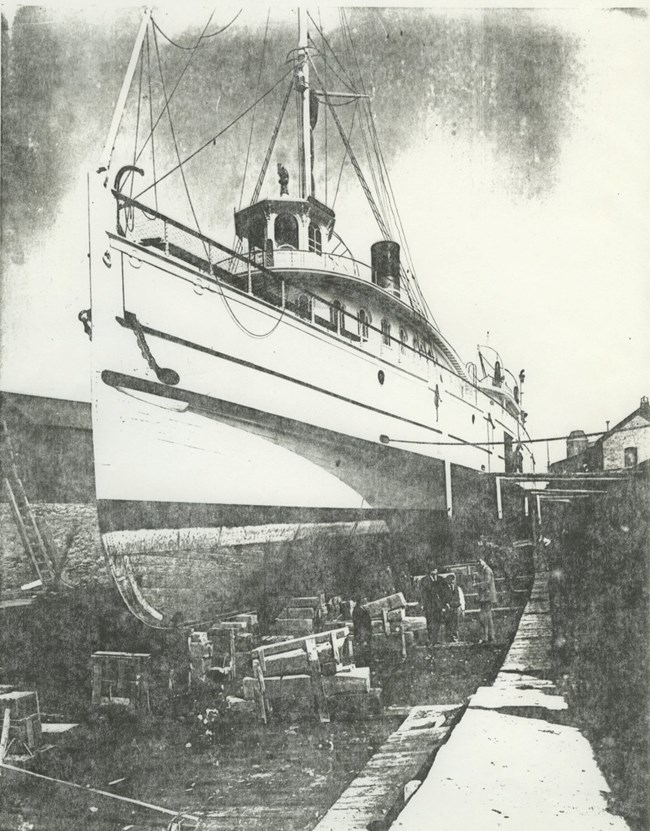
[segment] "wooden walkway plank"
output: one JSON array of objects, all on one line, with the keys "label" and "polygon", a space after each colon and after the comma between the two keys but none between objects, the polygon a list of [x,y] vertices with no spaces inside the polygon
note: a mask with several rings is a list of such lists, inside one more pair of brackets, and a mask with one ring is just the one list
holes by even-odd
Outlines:
[{"label": "wooden walkway plank", "polygon": [[455,721],[454,715],[459,711],[461,705],[415,706],[404,721],[371,758],[363,769],[315,827],[312,831],[365,831],[372,822],[383,823],[395,816],[404,803],[404,789],[406,785],[421,776],[440,746],[444,743]]}]

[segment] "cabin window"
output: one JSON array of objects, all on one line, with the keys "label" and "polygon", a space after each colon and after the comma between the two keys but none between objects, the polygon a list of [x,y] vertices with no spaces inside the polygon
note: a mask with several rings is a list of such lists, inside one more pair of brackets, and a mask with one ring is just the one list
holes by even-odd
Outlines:
[{"label": "cabin window", "polygon": [[626,468],[631,467],[635,467],[637,463],[638,456],[637,447],[628,447],[624,449],[624,465]]},{"label": "cabin window", "polygon": [[298,296],[296,307],[296,311],[299,316],[307,320],[311,319],[311,311],[312,305],[311,298],[303,293]]},{"label": "cabin window", "polygon": [[332,328],[339,332],[344,328],[344,306],[340,301],[336,300],[332,302],[330,309],[330,321]]},{"label": "cabin window", "polygon": [[266,239],[266,227],[265,222],[261,219],[256,219],[249,227],[248,237],[249,247],[251,251],[255,249],[260,250],[264,250]]},{"label": "cabin window", "polygon": [[267,239],[265,245],[264,266],[268,268],[272,268],[274,264],[274,255],[273,242],[271,239]]},{"label": "cabin window", "polygon": [[309,251],[314,252],[318,254],[322,254],[322,242],[321,231],[319,227],[313,223],[309,223],[308,234]]},{"label": "cabin window", "polygon": [[400,328],[400,350],[403,355],[407,352],[408,336],[407,332],[404,328]]},{"label": "cabin window", "polygon": [[367,341],[369,336],[369,332],[370,316],[368,312],[363,309],[359,309],[358,316],[358,330],[359,336],[362,341]]},{"label": "cabin window", "polygon": [[281,214],[275,218],[275,241],[277,246],[287,246],[296,249],[299,247],[299,230],[298,221],[295,216],[288,214]]},{"label": "cabin window", "polygon": [[382,341],[384,345],[391,346],[391,325],[388,320],[384,318],[381,322]]},{"label": "cabin window", "polygon": [[415,337],[414,335],[413,342],[413,351],[418,352],[420,348],[420,346],[419,340],[416,335]]}]

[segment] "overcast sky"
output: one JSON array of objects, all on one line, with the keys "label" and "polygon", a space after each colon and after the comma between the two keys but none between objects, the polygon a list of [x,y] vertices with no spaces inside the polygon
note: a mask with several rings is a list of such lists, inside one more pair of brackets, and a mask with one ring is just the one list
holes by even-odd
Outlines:
[{"label": "overcast sky", "polygon": [[[493,10],[454,12],[426,9],[349,9],[347,14],[362,75],[373,99],[377,128],[421,286],[439,326],[466,362],[473,359],[477,343],[490,342],[515,374],[526,368],[524,402],[533,436],[564,435],[572,429],[598,430],[628,414],[650,390],[649,262],[650,172],[647,155],[650,114],[650,27],[645,12]],[[85,176],[101,150],[140,18],[137,9],[92,11],[7,7],[3,36],[3,275],[0,385],[4,390],[88,400],[90,347],[75,316],[89,305]],[[285,57],[295,43],[295,21],[289,12],[272,12],[263,48],[267,11],[247,6],[230,28],[201,45],[171,105],[182,153],[186,155],[218,131],[286,72]],[[233,208],[238,207],[250,116],[186,167],[202,231],[231,243]],[[369,260],[368,246],[379,237],[347,164],[336,203],[337,229],[359,259]],[[332,202],[343,154],[331,120],[326,124],[322,112],[315,146],[318,159],[317,196]],[[243,202],[250,196],[285,87],[283,82],[257,111]],[[154,14],[162,30],[180,45],[192,45],[210,18],[210,9]],[[341,58],[346,54],[336,9],[313,7],[312,14]],[[160,56],[169,89],[190,54],[159,38]],[[137,97],[137,75],[115,164],[128,162],[132,149]],[[296,177],[292,128],[282,131],[271,169],[281,160]],[[188,210],[170,176],[168,213],[184,221]],[[207,26],[210,33],[227,23],[239,7],[221,4]],[[173,161],[160,140],[158,173]],[[341,107],[341,121],[349,129],[352,107]],[[551,444],[551,459],[563,456],[563,443]],[[275,177],[268,176],[266,193],[276,192]],[[141,159],[151,181],[150,157]],[[547,453],[540,446],[535,453],[542,463]],[[328,177],[324,177],[326,127]],[[342,87],[330,73],[329,88]]]}]

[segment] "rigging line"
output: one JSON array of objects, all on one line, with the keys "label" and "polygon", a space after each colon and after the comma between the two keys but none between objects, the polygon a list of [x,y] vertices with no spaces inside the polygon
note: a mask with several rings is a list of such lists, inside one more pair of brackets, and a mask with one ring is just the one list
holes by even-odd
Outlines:
[{"label": "rigging line", "polygon": [[[332,203],[332,209],[334,209],[336,202],[342,177],[344,166],[347,156],[346,152],[344,152],[339,173],[334,199]],[[355,118],[357,111],[356,105],[352,117],[348,137],[348,142],[350,141],[352,134],[354,126]],[[357,101],[358,104],[358,98]]]},{"label": "rigging line", "polygon": [[[360,120],[360,129],[367,160],[376,193],[381,205],[382,218],[386,227],[388,228],[388,214],[384,200],[384,193],[378,182],[374,161],[372,155],[369,150],[367,137],[363,125],[363,117]],[[360,85],[361,90],[365,95],[365,90],[362,79],[348,27],[347,20],[342,9],[339,12],[344,35],[344,42],[350,58],[351,65],[353,65],[353,58],[357,64],[357,80]],[[387,240],[394,236],[389,229],[384,236]],[[362,117],[365,113],[363,107],[361,111]]]},{"label": "rigging line", "polygon": [[149,99],[150,128],[151,132],[151,143],[152,169],[154,185],[154,199],[156,210],[158,209],[158,199],[157,188],[155,184],[156,180],[155,140],[153,133],[153,113],[152,94],[151,77],[150,54],[150,33],[148,27],[147,32],[147,59],[148,77]]},{"label": "rigging line", "polygon": [[304,148],[303,131],[302,127],[303,121],[302,110],[300,96],[296,94],[295,98],[296,112],[296,133],[298,152],[299,194],[302,195],[305,191],[307,171],[303,169],[303,164],[301,160],[304,158]]},{"label": "rigging line", "polygon": [[[329,171],[328,162],[328,108],[325,109],[324,128],[324,145],[325,167],[325,204],[328,204],[328,175]],[[326,87],[328,82],[328,76],[327,72],[328,68],[328,64],[323,55],[324,63],[325,63],[324,76]],[[322,29],[322,21],[320,7],[318,12],[320,28]]]},{"label": "rigging line", "polygon": [[[382,218],[386,227],[388,228],[386,207],[384,203],[384,194],[379,186],[376,173],[373,159],[368,147],[368,142],[363,122],[363,118],[361,117],[359,121],[361,135],[366,156],[376,194],[381,204],[381,208]],[[344,43],[347,53],[352,67],[353,49],[353,45],[347,27],[347,23],[342,10],[339,10],[339,15],[343,31]],[[359,71],[357,81],[359,82],[363,93],[365,93]],[[389,229],[385,234],[386,239],[393,237]],[[365,111],[362,106],[361,113],[363,117]]]},{"label": "rigging line", "polygon": [[[214,12],[214,10],[210,15],[201,35],[197,41],[171,92],[168,99],[168,103],[171,101],[183,77],[195,55],[201,42],[203,34],[211,22]],[[148,136],[138,154],[137,160],[139,160],[154,132],[165,112],[165,108],[163,108],[160,113]],[[152,16],[151,20],[154,25],[154,39],[157,26]]]},{"label": "rigging line", "polygon": [[233,310],[223,290],[220,279],[217,279],[217,284],[223,302],[231,318],[241,331],[253,338],[260,340],[265,339],[274,333],[278,327],[284,316],[286,311],[286,300],[280,314],[267,333],[257,333],[250,330],[242,323]]},{"label": "rigging line", "polygon": [[[384,211],[392,216],[397,234],[404,248],[408,265],[413,275],[412,281],[403,266],[401,270],[407,292],[414,306],[437,325],[423,295],[415,276],[415,268],[399,211],[396,201],[379,141],[369,100],[367,100],[367,109],[362,109],[376,157],[382,188],[375,182],[378,191],[385,196]],[[341,9],[340,14],[347,46],[356,66],[357,81],[363,93],[366,92],[348,21],[345,12]],[[366,146],[366,151],[370,160],[370,155]],[[365,144],[365,132],[362,132]]]},{"label": "rigging line", "polygon": [[[341,63],[336,53],[325,36],[321,28],[316,24],[308,10],[307,15],[314,25],[326,46],[329,49],[340,68],[344,76],[348,77],[351,86],[346,85],[351,91],[356,92],[353,81],[348,74],[345,68]],[[341,79],[344,84],[346,82]]]},{"label": "rigging line", "polygon": [[[475,442],[469,441],[457,442],[435,441],[424,441],[395,439],[385,436],[383,443],[417,444],[420,445],[471,446],[475,447],[490,446],[501,446],[505,442],[496,440],[483,442]],[[523,438],[516,441],[517,444],[526,445],[532,443],[538,443],[554,441],[566,441],[567,435],[561,436],[552,436],[537,438]],[[650,428],[650,424],[627,428],[621,428],[615,432],[622,432]],[[585,437],[604,436],[608,431],[600,430],[595,432],[585,433]],[[521,476],[525,479],[525,473]]]},{"label": "rigging line", "polygon": [[253,194],[250,205],[254,204],[258,199],[273,151],[292,91],[293,91],[293,79],[291,79],[272,135]]},{"label": "rigging line", "polygon": [[332,65],[328,60],[324,52],[318,48],[314,42],[310,38],[310,42],[312,45],[314,50],[322,60],[324,64],[332,73],[353,95],[357,95],[356,90],[349,85],[336,71]]},{"label": "rigging line", "polygon": [[[371,208],[372,212],[385,239],[389,239],[388,230],[360,167],[338,117],[335,110],[331,106],[329,96],[325,93],[326,102],[331,111],[342,141],[347,151],[358,179]],[[322,85],[320,78],[316,69],[312,61],[312,67],[317,78]]]},{"label": "rigging line", "polygon": [[247,114],[260,102],[276,89],[276,87],[292,73],[294,69],[289,69],[286,73],[279,78],[269,89],[252,104],[241,113],[226,126],[197,149],[191,153],[178,165],[168,171],[155,183],[149,186],[139,193],[135,198],[136,200],[153,187],[161,182],[176,171],[181,166],[185,164],[209,146],[213,144],[216,140],[239,121]]},{"label": "rigging line", "polygon": [[208,39],[217,36],[229,28],[233,24],[243,11],[242,7],[237,13],[227,24],[220,29],[212,33],[208,33],[207,35],[202,35],[203,39]]},{"label": "rigging line", "polygon": [[[180,154],[177,141],[165,86],[156,32],[154,31],[154,43],[156,50],[163,94],[165,101],[165,108],[168,114],[169,124],[173,142],[177,157],[180,164]],[[202,235],[201,229],[198,220],[192,201],[185,175],[182,165],[180,165],[180,171],[183,182],[190,207],[198,232]],[[203,244],[209,264],[210,261],[210,252],[204,240]]]},{"label": "rigging line", "polygon": [[[238,210],[240,210],[243,202],[243,197],[249,161],[256,116],[256,106],[252,113],[251,125],[243,175],[242,180]],[[264,63],[267,41],[268,29],[271,9],[269,8],[267,15],[266,24],[264,33],[262,54],[260,62],[257,80],[255,90],[255,97],[259,95],[260,84]]]},{"label": "rigging line", "polygon": [[[133,166],[135,169],[139,129],[141,103],[143,70],[144,64],[142,52],[140,55],[140,70],[138,92],[138,98],[135,135],[133,151]],[[132,197],[135,177],[134,170],[130,171],[131,181],[130,196]]]},{"label": "rigging line", "polygon": [[[243,11],[241,8],[238,13],[230,20],[230,22],[220,29],[212,33],[206,34],[202,34],[200,40],[203,40],[214,37],[222,33],[232,25]],[[193,50],[196,47],[189,47],[178,44],[166,35],[159,25],[154,20],[154,26],[163,37],[172,45],[179,49],[189,51]]]}]

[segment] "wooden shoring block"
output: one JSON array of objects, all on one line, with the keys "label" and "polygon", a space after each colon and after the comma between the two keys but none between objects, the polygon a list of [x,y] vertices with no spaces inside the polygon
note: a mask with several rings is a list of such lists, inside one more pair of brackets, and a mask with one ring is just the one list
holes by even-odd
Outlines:
[{"label": "wooden shoring block", "polygon": [[231,629],[230,632],[230,641],[229,645],[230,649],[230,673],[229,671],[230,680],[234,680],[236,675],[237,654],[236,651],[236,642],[235,631]]},{"label": "wooden shoring block", "polygon": [[253,660],[254,688],[254,694],[257,705],[259,718],[264,724],[268,724],[268,717],[271,711],[270,704],[267,696],[264,676],[259,660]]},{"label": "wooden shoring block", "polygon": [[287,619],[297,618],[298,619],[313,619],[317,616],[314,609],[310,607],[301,607],[287,606],[281,613],[279,617]]},{"label": "wooden shoring block", "polygon": [[403,593],[399,592],[392,595],[387,596],[364,604],[371,617],[377,618],[381,617],[381,613],[384,609],[388,612],[397,609],[406,609],[406,602]]},{"label": "wooden shoring block", "polygon": [[272,631],[276,634],[284,634],[296,636],[307,636],[314,632],[314,620],[311,618],[278,618],[272,625]]},{"label": "wooden shoring block", "polygon": [[338,641],[344,641],[349,634],[349,629],[347,625],[334,630],[329,630],[325,632],[293,638],[270,644],[263,645],[253,649],[254,657],[259,659],[263,669],[264,669],[263,657],[267,657],[296,649],[304,649],[304,645],[307,640],[313,640],[316,645],[328,642],[331,636],[331,632],[334,631]]},{"label": "wooden shoring block", "polygon": [[315,610],[320,610],[326,608],[324,592],[314,596],[293,597],[289,599],[287,605],[293,607],[309,607]]},{"label": "wooden shoring block", "polygon": [[316,713],[321,723],[329,723],[330,719],[326,696],[323,686],[323,681],[315,641],[311,640],[307,640],[304,646],[307,656],[311,680],[312,692]]},{"label": "wooden shoring block", "polygon": [[0,736],[0,764],[3,762],[6,755],[8,744],[11,719],[11,709],[5,706],[4,711],[2,730]]},{"label": "wooden shoring block", "polygon": [[341,665],[341,655],[338,643],[338,641],[334,632],[330,630],[330,641],[332,652],[333,663],[338,667]]},{"label": "wooden shoring block", "polygon": [[27,717],[40,712],[37,693],[33,691],[22,691],[14,690],[0,695],[0,711],[5,707],[9,707],[12,719],[19,719]]}]

